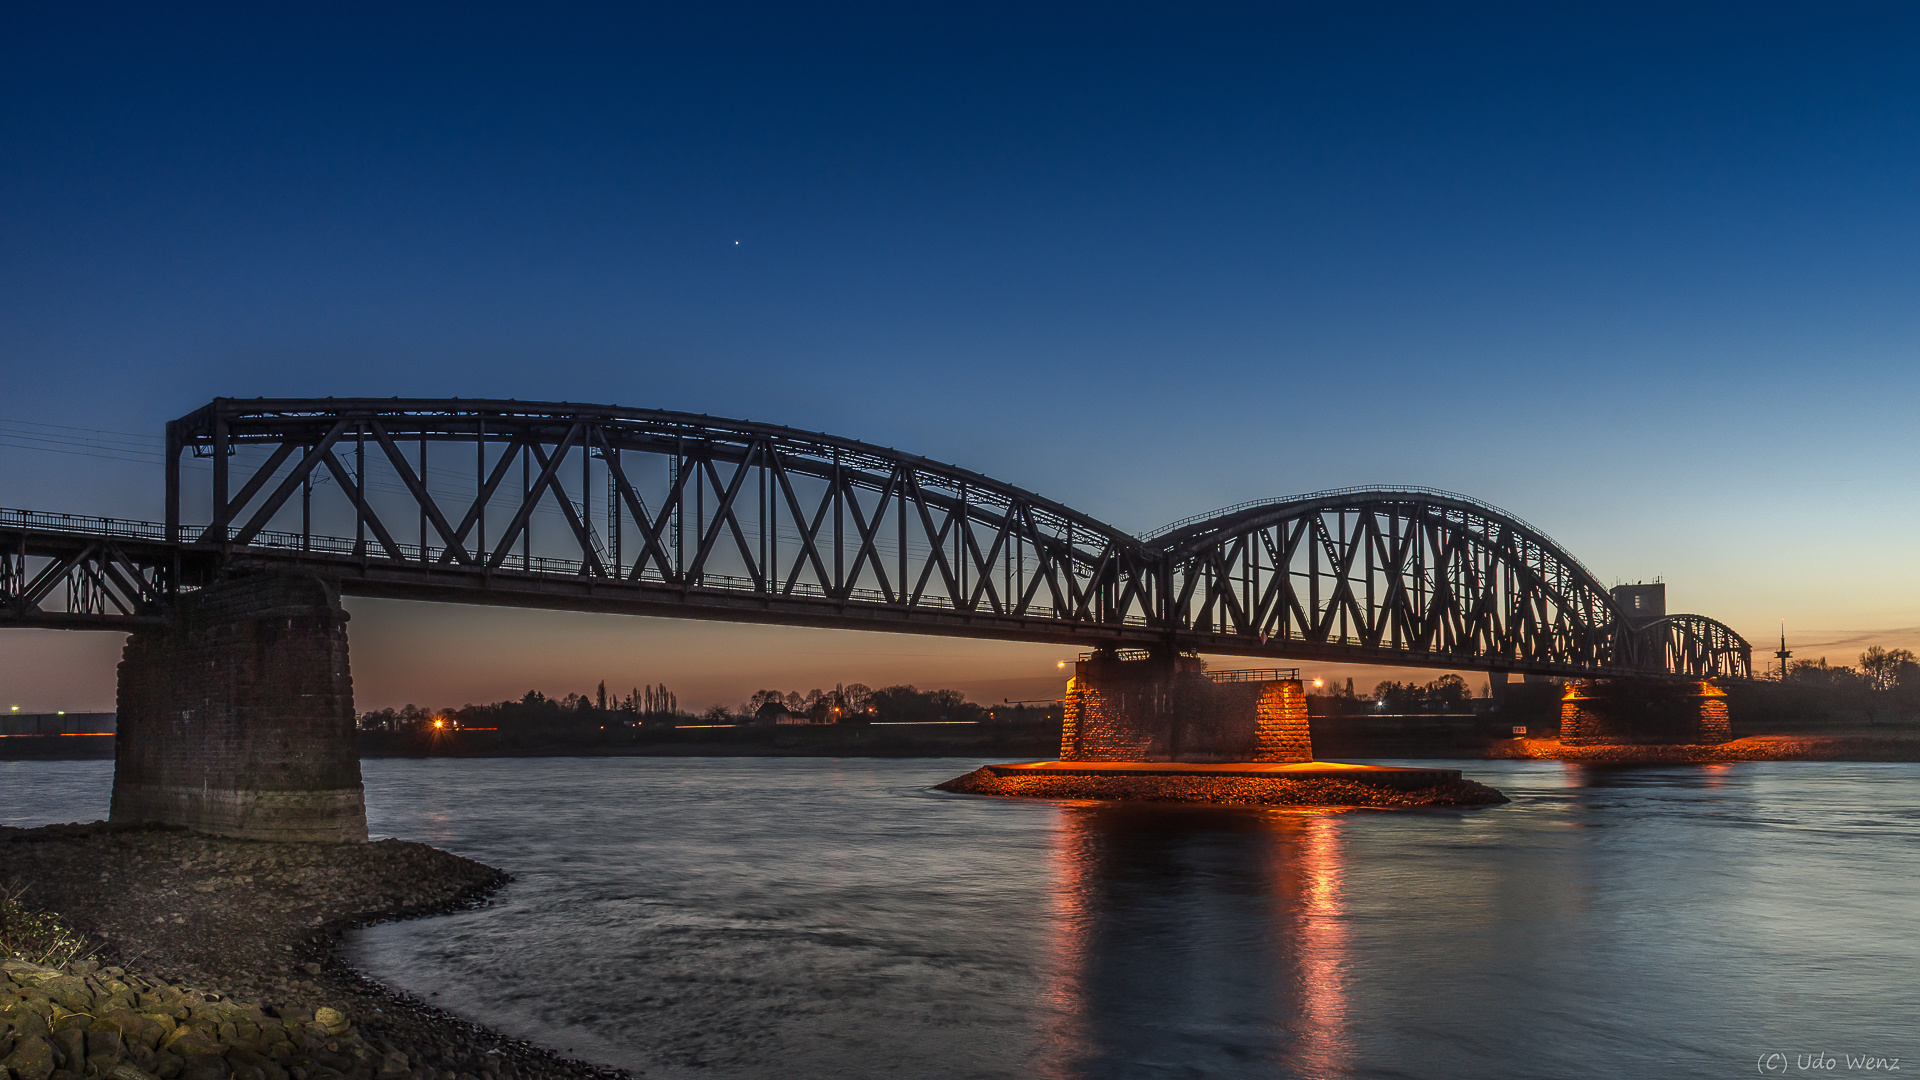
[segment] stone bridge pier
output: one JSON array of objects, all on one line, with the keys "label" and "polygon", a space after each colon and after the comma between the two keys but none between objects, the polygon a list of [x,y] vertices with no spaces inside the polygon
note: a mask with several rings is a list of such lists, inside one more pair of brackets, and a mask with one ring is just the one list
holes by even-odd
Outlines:
[{"label": "stone bridge pier", "polygon": [[119,668],[116,762],[110,820],[172,824],[218,835],[261,840],[343,842],[365,841],[368,837],[343,610],[337,590],[318,577],[293,574],[258,574],[233,578],[179,596],[169,624],[130,635]]},{"label": "stone bridge pier", "polygon": [[1670,744],[1717,744],[1732,739],[1725,691],[1708,680],[1681,681],[1627,678],[1570,681],[1562,694],[1560,742],[1569,745]]},{"label": "stone bridge pier", "polygon": [[1163,762],[1307,762],[1312,760],[1305,695],[1298,678],[1219,683],[1205,674],[1200,659],[1168,653],[1127,660],[1108,650],[1078,662],[1066,694],[1061,761]]}]

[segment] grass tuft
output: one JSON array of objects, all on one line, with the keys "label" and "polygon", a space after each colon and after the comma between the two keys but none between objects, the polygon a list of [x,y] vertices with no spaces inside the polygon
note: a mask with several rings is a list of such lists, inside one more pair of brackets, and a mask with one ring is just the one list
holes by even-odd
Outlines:
[{"label": "grass tuft", "polygon": [[89,957],[94,949],[83,936],[52,914],[33,910],[23,900],[24,888],[10,891],[0,890],[0,955],[44,966],[58,967]]}]

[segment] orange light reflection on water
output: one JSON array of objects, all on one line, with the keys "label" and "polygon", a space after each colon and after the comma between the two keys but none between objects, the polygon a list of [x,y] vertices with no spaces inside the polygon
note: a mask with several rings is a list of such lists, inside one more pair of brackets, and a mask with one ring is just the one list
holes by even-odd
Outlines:
[{"label": "orange light reflection on water", "polygon": [[[1295,911],[1277,910],[1283,929],[1291,927],[1298,945],[1296,952],[1301,1019],[1295,1062],[1311,1075],[1334,1075],[1346,1071],[1352,1050],[1348,1031],[1347,988],[1350,943],[1345,908],[1342,819],[1331,813],[1305,815],[1295,867],[1301,886],[1301,902]],[[1283,866],[1274,868],[1276,878],[1290,869]]]},{"label": "orange light reflection on water", "polygon": [[[1041,1076],[1088,1079],[1139,1053],[1153,1053],[1160,1035],[1144,1035],[1167,1015],[1256,1017],[1266,1028],[1252,1033],[1282,1075],[1337,1075],[1347,1070],[1353,1055],[1348,996],[1351,960],[1342,811],[1234,809],[1208,816],[1177,810],[1160,819],[1141,806],[1063,805],[1053,843],[1052,923],[1042,1001]],[[1212,850],[1223,864],[1193,866],[1194,852]]]}]

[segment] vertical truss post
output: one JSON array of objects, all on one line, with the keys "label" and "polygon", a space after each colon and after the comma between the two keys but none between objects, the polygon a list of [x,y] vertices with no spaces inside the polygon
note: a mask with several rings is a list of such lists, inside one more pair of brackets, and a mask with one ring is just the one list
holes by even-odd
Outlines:
[{"label": "vertical truss post", "polygon": [[971,518],[968,512],[968,491],[965,482],[961,481],[958,485],[960,503],[954,535],[954,553],[953,562],[957,594],[952,599],[957,610],[972,610],[971,591],[968,586],[969,541],[971,529]]},{"label": "vertical truss post", "polygon": [[476,516],[477,540],[474,550],[481,560],[483,568],[490,566],[490,560],[485,557],[489,549],[486,543],[485,512],[488,492],[486,486],[486,425],[484,415],[480,415],[477,420],[476,465]]},{"label": "vertical truss post", "polygon": [[[301,481],[302,505],[301,548],[303,552],[311,550],[312,524],[311,520],[312,472],[307,470]],[[307,452],[311,454],[311,446]]]},{"label": "vertical truss post", "polygon": [[844,576],[843,503],[844,486],[840,451],[836,447],[833,453],[832,475],[834,516],[834,571],[833,592],[836,598],[846,599],[846,584]]},{"label": "vertical truss post", "polygon": [[228,538],[228,525],[231,514],[229,502],[229,479],[228,434],[225,410],[216,405],[213,417],[214,495],[213,520],[209,532],[215,541],[224,543]]},{"label": "vertical truss post", "polygon": [[670,490],[680,493],[674,500],[672,519],[672,542],[674,550],[674,580],[684,587],[686,583],[684,555],[684,535],[683,524],[685,501],[681,478],[686,466],[683,437],[676,435],[674,454],[670,461]]},{"label": "vertical truss post", "polygon": [[26,567],[26,535],[23,530],[18,537],[18,552],[0,555],[0,604],[16,609],[16,616],[24,614],[25,603],[23,594],[27,582]]},{"label": "vertical truss post", "polygon": [[366,554],[366,534],[367,512],[365,474],[365,424],[356,425],[355,501],[356,517],[356,540],[354,552],[357,557],[365,558]]},{"label": "vertical truss post", "polygon": [[[788,577],[780,572],[780,492],[771,488],[766,488],[766,566],[766,591],[769,596],[781,596],[786,589],[778,583]],[[780,470],[780,458],[768,451],[773,466]],[[766,472],[763,468],[760,472],[760,484],[766,487]],[[776,472],[773,479],[780,480],[780,473]]]},{"label": "vertical truss post", "polygon": [[622,549],[623,521],[623,512],[619,504],[617,476],[620,464],[620,450],[610,445],[603,435],[603,454],[610,455],[610,463],[607,469],[607,484],[606,499],[610,552],[610,570],[617,581],[625,576],[625,567]]},{"label": "vertical truss post", "polygon": [[165,533],[168,543],[177,543],[180,538],[180,501],[181,495],[180,472],[180,456],[183,449],[178,420],[167,421],[165,428]]},{"label": "vertical truss post", "polygon": [[761,591],[770,596],[773,592],[773,577],[775,572],[769,547],[768,515],[769,511],[767,475],[771,443],[760,443],[758,458],[758,499],[756,520],[758,532],[758,543],[757,547],[761,570]]},{"label": "vertical truss post", "polygon": [[[703,555],[706,533],[706,520],[704,512],[704,498],[706,487],[706,481],[703,468],[695,467],[693,481],[695,492],[696,528],[694,532],[695,549],[695,559],[694,568],[699,578],[704,578],[705,559]],[[711,459],[710,453],[703,453],[696,465],[704,467]],[[703,444],[703,448],[710,450],[710,444]],[[698,581],[689,581],[689,584],[698,584]]]},{"label": "vertical truss post", "polygon": [[593,429],[592,425],[583,425],[581,445],[582,475],[581,526],[589,535],[582,539],[583,546],[581,569],[584,575],[592,557],[592,553],[589,549],[592,541],[591,476],[591,452]]},{"label": "vertical truss post", "polygon": [[[429,563],[427,535],[427,519],[426,502],[422,500],[419,506],[418,532],[419,536],[419,555],[421,563],[425,565]],[[425,491],[429,490],[427,444],[427,440],[423,430],[419,442],[419,478],[421,489]]]}]

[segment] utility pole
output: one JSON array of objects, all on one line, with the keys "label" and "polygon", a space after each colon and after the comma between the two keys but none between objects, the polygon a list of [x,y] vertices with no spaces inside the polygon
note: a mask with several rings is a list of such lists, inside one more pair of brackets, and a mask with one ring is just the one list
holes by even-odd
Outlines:
[{"label": "utility pole", "polygon": [[1784,620],[1781,620],[1780,648],[1775,654],[1780,662],[1780,677],[1783,682],[1787,679],[1788,665],[1787,660],[1793,655],[1787,650],[1784,635]]}]

